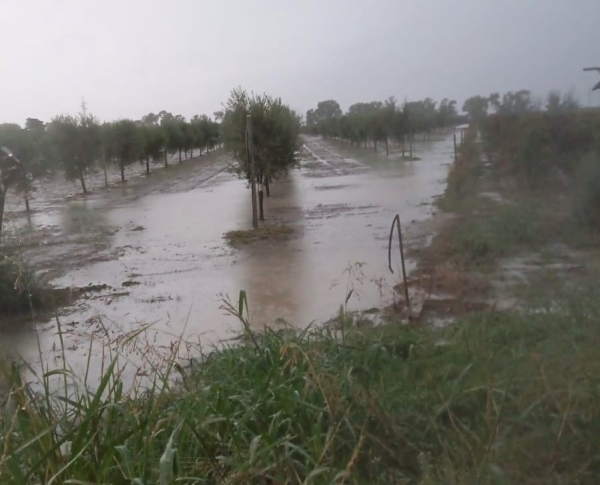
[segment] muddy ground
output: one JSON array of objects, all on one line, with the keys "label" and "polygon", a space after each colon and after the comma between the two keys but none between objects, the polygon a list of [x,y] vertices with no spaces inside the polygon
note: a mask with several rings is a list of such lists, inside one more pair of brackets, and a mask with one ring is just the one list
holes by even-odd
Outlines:
[{"label": "muddy ground", "polygon": [[[448,134],[416,145],[417,161],[403,161],[397,149],[388,156],[307,136],[301,154],[301,168],[272,184],[272,196],[265,201],[266,219],[292,227],[292,235],[284,240],[260,242],[234,249],[224,243],[224,232],[251,228],[250,195],[244,182],[231,173],[231,157],[219,150],[145,175],[141,166],[131,169],[127,184],[112,183],[109,189],[103,189],[100,172],[91,181],[92,192],[84,197],[77,186],[61,181],[48,182],[35,193],[29,219],[16,199],[8,205],[8,230],[12,244],[18,244],[23,259],[30,262],[52,286],[73,289],[72,305],[56,309],[56,314],[14,324],[1,336],[4,344],[30,361],[61,360],[58,324],[62,327],[67,359],[74,366],[83,366],[89,357],[95,367],[109,348],[124,350],[138,369],[140,359],[168,350],[180,335],[190,344],[191,353],[239,332],[239,324],[222,310],[223,299],[236,300],[240,290],[247,290],[252,323],[258,328],[284,321],[299,327],[329,320],[353,289],[349,309],[384,308],[397,298],[394,287],[399,281],[400,262],[395,251],[393,276],[388,269],[387,252],[390,224],[397,213],[401,216],[408,247],[429,243],[434,227],[428,222],[434,211],[433,200],[442,193],[452,156],[452,136]],[[143,341],[122,349],[127,334],[150,324]],[[95,336],[95,344],[90,347],[90,336]],[[415,263],[408,260],[409,272]]]}]

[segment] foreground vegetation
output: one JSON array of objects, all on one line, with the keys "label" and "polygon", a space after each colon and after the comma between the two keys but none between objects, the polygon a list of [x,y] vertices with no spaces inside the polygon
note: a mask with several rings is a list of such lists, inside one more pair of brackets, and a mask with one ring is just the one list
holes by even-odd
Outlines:
[{"label": "foreground vegetation", "polygon": [[[12,391],[0,418],[0,482],[8,484],[39,483],[365,483],[461,484],[466,483],[595,483],[600,477],[600,402],[598,395],[600,369],[598,319],[600,315],[600,297],[597,286],[590,285],[554,294],[552,301],[539,296],[529,311],[519,314],[486,313],[469,316],[443,330],[415,329],[395,325],[366,329],[346,328],[340,332],[314,328],[299,332],[266,330],[263,334],[251,331],[246,320],[242,342],[222,347],[184,371],[170,359],[148,389],[124,390],[117,357],[108,366],[99,383],[83,383],[67,369],[49,369],[41,378],[45,386],[40,395],[22,381],[15,366],[10,376]],[[58,377],[65,388],[53,395],[51,381]],[[179,384],[171,384],[176,368],[181,372]],[[237,309],[229,308],[241,318],[243,297]]]}]

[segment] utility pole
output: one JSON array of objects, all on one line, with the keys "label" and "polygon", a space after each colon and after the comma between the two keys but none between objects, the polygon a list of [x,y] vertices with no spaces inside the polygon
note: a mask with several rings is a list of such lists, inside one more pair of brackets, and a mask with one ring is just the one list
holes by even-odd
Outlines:
[{"label": "utility pole", "polygon": [[257,201],[256,196],[256,178],[253,152],[252,137],[252,124],[251,115],[247,115],[246,128],[246,140],[247,160],[249,165],[250,173],[251,192],[252,204],[252,212],[253,228],[258,229]]}]

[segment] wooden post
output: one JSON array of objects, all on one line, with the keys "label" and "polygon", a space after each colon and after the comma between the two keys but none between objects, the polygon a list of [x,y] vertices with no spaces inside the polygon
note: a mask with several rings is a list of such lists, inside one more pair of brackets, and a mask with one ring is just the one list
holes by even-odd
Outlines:
[{"label": "wooden post", "polygon": [[258,184],[258,201],[259,215],[259,219],[264,222],[264,200],[263,185],[260,181]]},{"label": "wooden post", "polygon": [[402,159],[406,158],[405,157],[405,147],[406,137],[403,133],[402,138]]},{"label": "wooden post", "polygon": [[457,144],[456,133],[453,134],[454,148],[454,158],[455,164],[457,161]]},{"label": "wooden post", "polygon": [[246,140],[247,158],[250,170],[251,193],[252,207],[252,216],[254,229],[258,228],[257,200],[256,197],[256,178],[253,152],[252,137],[252,126],[251,115],[247,115],[246,132]]}]

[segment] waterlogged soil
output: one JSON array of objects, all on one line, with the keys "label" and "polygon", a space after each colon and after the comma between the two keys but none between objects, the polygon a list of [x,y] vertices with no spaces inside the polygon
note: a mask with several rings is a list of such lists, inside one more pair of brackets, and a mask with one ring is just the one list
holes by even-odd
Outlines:
[{"label": "waterlogged soil", "polygon": [[[62,360],[62,346],[70,366],[83,369],[89,359],[96,372],[109,352],[122,351],[138,374],[149,372],[142,364],[168,352],[180,336],[188,343],[183,350],[193,354],[237,333],[240,325],[224,308],[224,301],[230,300],[236,307],[240,290],[246,290],[251,322],[256,328],[285,323],[300,327],[329,320],[349,296],[348,309],[385,308],[397,297],[394,288],[399,282],[400,262],[395,248],[392,275],[388,269],[388,237],[392,219],[399,213],[408,246],[429,241],[418,222],[432,217],[434,200],[443,190],[453,151],[452,134],[416,144],[415,151],[418,161],[404,161],[397,149],[389,155],[307,136],[300,154],[301,168],[271,185],[271,197],[264,199],[267,221],[292,228],[290,237],[273,241],[263,240],[233,249],[223,239],[224,232],[251,229],[250,195],[246,182],[231,174],[232,160],[222,150],[196,157],[145,176],[141,166],[130,171],[128,184],[117,183],[113,173],[110,188],[102,189],[103,177],[99,172],[91,182],[92,192],[84,197],[76,186],[60,181],[46,183],[33,195],[31,217],[26,217],[18,200],[8,201],[9,240],[52,286],[72,289],[72,305],[56,308],[56,314],[13,324],[0,337],[5,347],[33,362],[55,365]],[[127,341],[127,336],[150,325],[143,337]],[[58,325],[62,330],[63,344],[59,338]],[[408,260],[408,271],[415,266]]]}]

